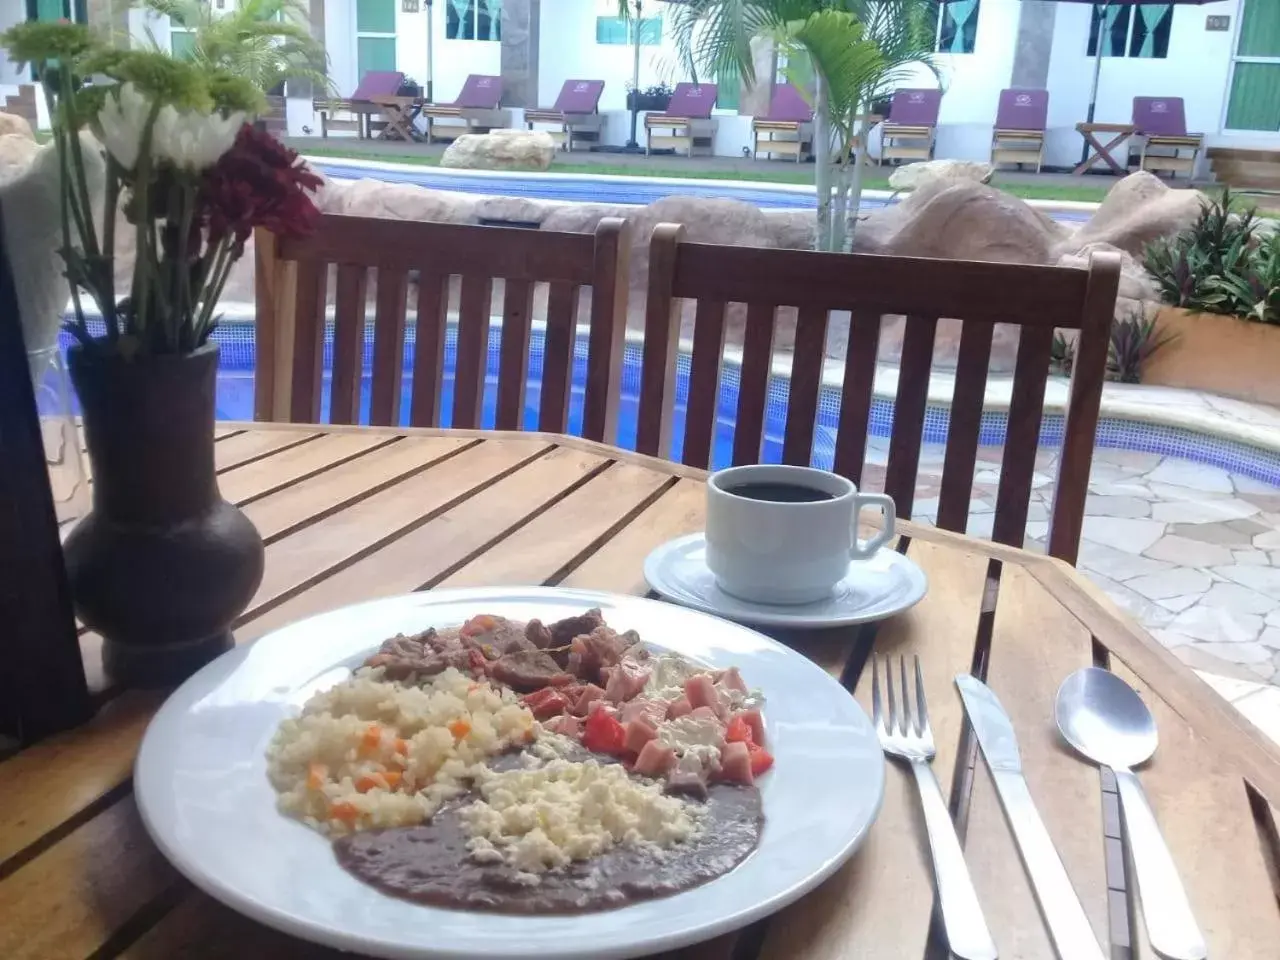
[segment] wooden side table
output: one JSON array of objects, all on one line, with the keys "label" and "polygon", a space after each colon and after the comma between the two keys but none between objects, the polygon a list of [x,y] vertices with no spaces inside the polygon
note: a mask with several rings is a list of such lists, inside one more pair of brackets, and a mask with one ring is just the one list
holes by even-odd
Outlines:
[{"label": "wooden side table", "polygon": [[[1136,132],[1136,128],[1131,124],[1082,122],[1075,125],[1076,129],[1083,137],[1089,150],[1089,156],[1072,170],[1073,174],[1082,175],[1099,161],[1105,162],[1117,176],[1124,176],[1127,172],[1127,165],[1119,163],[1111,153]],[[1112,138],[1105,144],[1101,143],[1095,134],[1113,134]]]}]

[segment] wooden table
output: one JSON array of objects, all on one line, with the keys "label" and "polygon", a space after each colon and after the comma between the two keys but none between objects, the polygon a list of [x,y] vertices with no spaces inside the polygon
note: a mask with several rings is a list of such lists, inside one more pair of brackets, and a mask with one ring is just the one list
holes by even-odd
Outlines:
[{"label": "wooden table", "polygon": [[[1162,745],[1144,780],[1216,959],[1275,958],[1280,937],[1274,864],[1280,756],[1265,738],[1067,567],[1043,557],[903,523],[898,545],[928,573],[931,591],[914,610],[875,627],[781,638],[840,678],[867,706],[869,651],[922,655],[938,746],[937,772],[959,813],[968,862],[1002,957],[1051,958],[1051,950],[984,764],[976,764],[951,677],[976,667],[1002,698],[1018,729],[1029,783],[1101,941],[1116,944],[1111,956],[1152,958],[1139,929],[1130,938],[1115,803],[1094,769],[1072,758],[1056,741],[1049,712],[1058,681],[1079,666],[1102,661],[1138,687],[1157,715]],[[703,491],[699,472],[576,440],[550,436],[249,425],[220,427],[216,448],[223,494],[241,505],[268,542],[265,580],[236,631],[242,643],[297,618],[356,601],[434,587],[543,583],[643,594],[642,561],[650,548],[702,525]],[[103,677],[93,635],[82,638],[93,685],[104,703],[92,723],[0,761],[0,956],[7,960],[336,958],[340,955],[275,933],[225,909],[181,880],[144,834],[130,789],[130,770],[141,735],[162,694],[114,691]],[[664,960],[751,958],[802,960],[930,958],[931,887],[914,788],[901,768],[890,765],[881,817],[854,860],[816,891],[767,921],[733,936],[664,956]]]},{"label": "wooden table", "polygon": [[[1116,175],[1123,176],[1127,173],[1127,164],[1121,164],[1112,156],[1112,152],[1135,133],[1136,129],[1132,124],[1110,123],[1090,123],[1082,122],[1076,124],[1076,128],[1086,142],[1089,152],[1087,158],[1073,169],[1073,174],[1082,175],[1100,160],[1106,163]],[[1095,135],[1099,133],[1113,133],[1112,138],[1103,145]]]},{"label": "wooden table", "polygon": [[[421,113],[426,101],[419,97],[405,96],[375,96],[370,99],[381,113],[382,128],[379,132],[377,139],[384,140],[402,140],[408,142],[425,142],[426,136],[415,128],[414,122]],[[371,119],[371,123],[379,122]]]}]

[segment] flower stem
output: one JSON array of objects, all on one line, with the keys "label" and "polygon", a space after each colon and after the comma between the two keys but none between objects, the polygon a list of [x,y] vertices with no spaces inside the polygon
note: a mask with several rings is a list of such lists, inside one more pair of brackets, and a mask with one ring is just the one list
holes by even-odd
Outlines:
[{"label": "flower stem", "polygon": [[[63,139],[65,132],[61,125],[53,122],[58,109],[47,83],[42,83],[42,88],[51,122],[60,175],[59,202],[63,247],[62,254],[75,312],[74,332],[78,339],[87,346],[92,345],[79,295],[79,279],[72,266],[71,253],[72,249],[71,238],[69,200],[67,183],[66,148]],[[39,66],[41,76],[47,76],[48,62],[43,60]]]},{"label": "flower stem", "polygon": [[151,153],[154,128],[161,106],[160,98],[156,98],[143,130],[137,163],[134,192],[137,244],[136,242],[133,311],[137,337],[144,339],[147,337],[152,293],[151,284],[155,270],[154,244],[152,240],[153,226],[150,210]]}]

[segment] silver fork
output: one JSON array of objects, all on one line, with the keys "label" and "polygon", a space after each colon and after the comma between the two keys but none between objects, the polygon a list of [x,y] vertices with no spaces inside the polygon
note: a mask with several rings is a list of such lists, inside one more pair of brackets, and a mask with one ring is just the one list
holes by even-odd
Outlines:
[{"label": "silver fork", "polygon": [[898,708],[891,660],[885,657],[887,716],[882,708],[879,659],[873,656],[873,719],[884,753],[908,761],[914,775],[920,795],[930,846],[936,885],[945,934],[952,953],[963,960],[997,960],[997,951],[984,919],[943,794],[930,764],[936,753],[927,711],[920,659],[915,655],[916,711],[912,714],[905,657],[900,657],[901,693],[901,712]]}]

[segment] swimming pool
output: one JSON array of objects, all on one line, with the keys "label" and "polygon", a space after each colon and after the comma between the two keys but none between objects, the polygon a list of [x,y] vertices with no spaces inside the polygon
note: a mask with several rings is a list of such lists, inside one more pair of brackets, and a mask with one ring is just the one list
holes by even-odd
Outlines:
[{"label": "swimming pool", "polygon": [[[645,205],[672,195],[738,200],[765,209],[813,209],[816,205],[815,190],[807,185],[760,182],[686,179],[671,177],[641,177],[450,170],[405,164],[312,157],[307,162],[323,176],[344,179],[375,179],[393,183],[407,183],[432,189],[483,195],[498,195],[567,202]],[[1091,217],[1094,205],[1086,204],[1039,205],[1055,220],[1080,224]],[[891,194],[883,191],[864,191],[861,209],[878,209],[898,202]]]},{"label": "swimming pool", "polygon": [[[1103,416],[1099,423],[1096,445],[1170,456],[1207,464],[1280,486],[1280,454],[1232,439],[1207,435],[1178,427]],[[255,357],[252,323],[227,322],[214,333],[222,352],[217,391],[217,418],[224,420],[253,420],[253,376]],[[712,457],[715,468],[730,464],[739,385],[737,366],[727,362],[722,369],[717,402],[717,419]],[[635,445],[641,360],[638,343],[627,343],[622,370],[617,444],[631,450]],[[815,467],[831,468],[841,400],[838,385],[825,385],[820,394],[812,460]],[[762,461],[780,461],[790,385],[785,376],[772,376],[769,384]],[[536,429],[543,359],[542,331],[535,328],[531,340],[524,428]],[[682,353],[678,359],[672,441],[668,456],[677,459],[682,448],[689,381],[689,356]],[[490,329],[482,427],[493,428],[495,420],[496,388],[501,338],[497,325]],[[586,339],[580,336],[575,344],[569,432],[581,432],[586,364]],[[450,426],[456,359],[456,330],[451,327],[446,335],[442,426]],[[945,444],[950,420],[949,406],[932,403],[927,407],[922,438],[925,444]],[[985,447],[1003,446],[1008,418],[1003,410],[986,410],[981,419],[980,444]],[[893,399],[878,396],[873,400],[869,434],[874,438],[887,438],[893,429]],[[1065,418],[1049,410],[1043,417],[1038,445],[1051,449],[1061,446]],[[407,425],[415,342],[411,329],[406,338],[404,379],[400,408],[400,425]],[[324,338],[322,420],[328,416],[334,328],[329,324]],[[361,397],[361,420],[367,422],[371,380],[371,338],[366,339]]]}]

